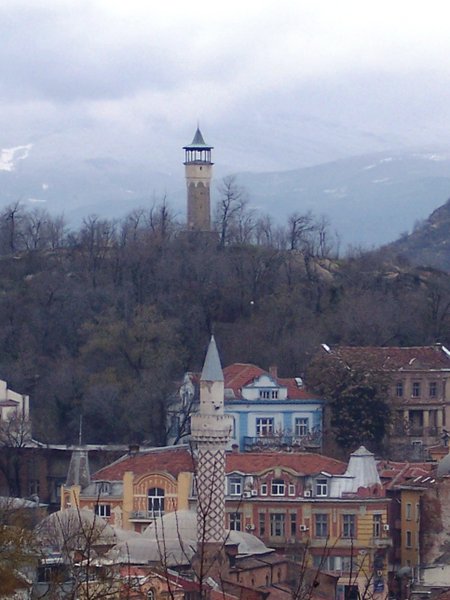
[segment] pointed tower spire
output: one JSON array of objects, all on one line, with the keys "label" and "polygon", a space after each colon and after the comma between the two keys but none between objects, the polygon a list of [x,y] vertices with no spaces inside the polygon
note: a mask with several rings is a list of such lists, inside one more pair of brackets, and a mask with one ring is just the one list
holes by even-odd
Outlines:
[{"label": "pointed tower spire", "polygon": [[201,375],[201,381],[223,381],[224,379],[221,363],[215,340],[212,334],[208,348]]}]

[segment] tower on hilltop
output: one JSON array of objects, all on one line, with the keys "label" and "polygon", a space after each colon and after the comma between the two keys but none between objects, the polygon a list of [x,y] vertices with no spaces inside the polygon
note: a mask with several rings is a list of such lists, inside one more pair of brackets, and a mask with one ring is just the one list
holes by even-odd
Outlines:
[{"label": "tower on hilltop", "polygon": [[190,231],[209,232],[211,228],[210,203],[210,186],[212,175],[211,151],[213,147],[206,144],[198,126],[192,143],[182,148],[185,150],[185,173],[187,189],[187,229]]},{"label": "tower on hilltop", "polygon": [[196,448],[197,456],[197,530],[198,540],[211,559],[222,547],[225,540],[225,449],[231,434],[232,426],[232,417],[224,414],[224,377],[214,337],[212,336],[208,348],[200,380],[200,403],[199,412],[191,416],[191,436]]}]

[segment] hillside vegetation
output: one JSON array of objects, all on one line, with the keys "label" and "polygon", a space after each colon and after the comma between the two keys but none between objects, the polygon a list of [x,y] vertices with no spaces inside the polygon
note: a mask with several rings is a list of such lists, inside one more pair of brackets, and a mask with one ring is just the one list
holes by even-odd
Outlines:
[{"label": "hillside vegetation", "polygon": [[35,436],[42,441],[72,443],[77,440],[80,414],[83,418],[84,441],[93,443],[146,441],[152,444],[166,443],[166,411],[176,383],[185,371],[200,368],[210,334],[214,331],[224,364],[251,361],[265,368],[277,363],[281,375],[299,376],[322,341],[332,344],[415,345],[450,341],[450,277],[446,272],[389,261],[380,254],[360,254],[338,259],[325,224],[310,215],[292,215],[284,228],[275,228],[268,219],[257,220],[233,199],[226,212],[223,205],[217,216],[217,234],[189,236],[182,232],[165,204],[133,213],[119,222],[87,218],[78,231],[67,232],[61,219],[51,219],[43,212],[27,212],[16,204],[0,214],[0,375],[15,391],[30,394]]}]

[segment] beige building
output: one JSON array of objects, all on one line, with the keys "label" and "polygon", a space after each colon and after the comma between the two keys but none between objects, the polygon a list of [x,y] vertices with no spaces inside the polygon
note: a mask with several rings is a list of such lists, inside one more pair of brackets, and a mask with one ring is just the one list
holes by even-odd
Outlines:
[{"label": "beige building", "polygon": [[6,381],[0,379],[0,421],[6,421],[10,420],[14,417],[19,418],[24,421],[29,421],[29,396],[17,393],[9,389]]},{"label": "beige building", "polygon": [[399,459],[419,459],[428,457],[428,449],[441,444],[448,434],[446,428],[450,428],[450,381],[450,351],[441,344],[428,346],[408,347],[352,347],[348,346],[324,347],[326,353],[350,364],[368,365],[372,369],[384,373],[388,378],[392,412],[392,425],[388,441],[391,457]]}]

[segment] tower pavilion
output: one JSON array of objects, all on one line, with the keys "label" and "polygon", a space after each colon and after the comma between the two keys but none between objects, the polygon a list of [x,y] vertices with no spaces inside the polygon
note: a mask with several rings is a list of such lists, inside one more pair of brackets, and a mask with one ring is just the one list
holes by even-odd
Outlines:
[{"label": "tower pavilion", "polygon": [[188,231],[202,232],[211,230],[210,202],[210,186],[212,175],[211,151],[213,147],[206,144],[198,126],[193,141],[189,145],[182,147],[185,151],[185,174],[187,189],[187,227]]}]

